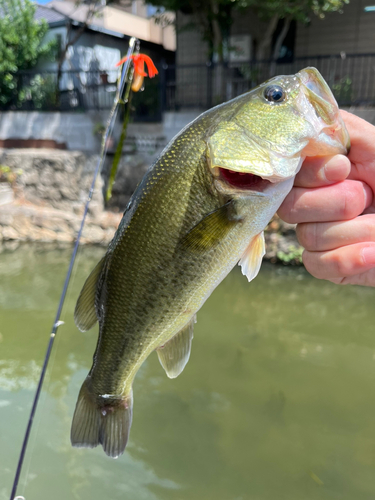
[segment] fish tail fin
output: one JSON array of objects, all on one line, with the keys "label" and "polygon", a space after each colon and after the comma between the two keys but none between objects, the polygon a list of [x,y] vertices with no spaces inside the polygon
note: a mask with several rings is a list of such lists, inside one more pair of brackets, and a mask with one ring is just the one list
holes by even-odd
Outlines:
[{"label": "fish tail fin", "polygon": [[86,379],[81,388],[78,398],[73,418],[71,430],[71,442],[74,447],[80,447],[93,448],[102,443],[105,453],[112,458],[116,458],[124,452],[128,440],[132,418],[132,393],[120,400],[116,400],[116,404],[109,404],[105,406],[99,406],[96,399],[90,390]]},{"label": "fish tail fin", "polygon": [[71,428],[71,442],[74,447],[81,447],[94,448],[100,443],[99,438],[101,422],[101,414],[96,402],[88,386],[87,379],[86,379],[81,388],[76,405]]},{"label": "fish tail fin", "polygon": [[115,459],[123,453],[127,444],[132,420],[132,407],[133,405],[132,390],[128,396],[120,400],[114,405],[108,406],[101,409],[102,419],[99,439],[106,454]]}]

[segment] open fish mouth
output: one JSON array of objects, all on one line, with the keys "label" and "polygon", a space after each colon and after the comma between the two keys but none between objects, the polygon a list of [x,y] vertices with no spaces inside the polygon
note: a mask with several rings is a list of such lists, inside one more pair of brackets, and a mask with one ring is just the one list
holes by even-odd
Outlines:
[{"label": "open fish mouth", "polygon": [[219,174],[219,178],[223,181],[228,185],[234,187],[238,189],[255,191],[262,192],[272,183],[270,181],[259,176],[251,173],[239,172],[224,168],[218,168]]}]

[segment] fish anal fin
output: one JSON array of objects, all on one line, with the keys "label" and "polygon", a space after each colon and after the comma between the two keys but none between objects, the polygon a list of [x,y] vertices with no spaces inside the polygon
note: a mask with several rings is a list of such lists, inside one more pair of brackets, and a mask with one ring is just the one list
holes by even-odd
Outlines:
[{"label": "fish anal fin", "polygon": [[109,404],[99,406],[97,400],[90,390],[86,379],[83,384],[79,394],[73,418],[71,430],[71,442],[74,447],[92,448],[102,443],[105,453],[112,458],[116,458],[124,452],[128,440],[132,418],[132,394],[120,400],[113,401]]},{"label": "fish anal fin", "polygon": [[182,238],[181,243],[184,247],[197,252],[205,252],[218,245],[234,225],[238,223],[240,219],[233,217],[233,204],[231,200],[224,205],[207,215],[198,223]]},{"label": "fish anal fin", "polygon": [[265,244],[264,235],[263,231],[254,237],[253,237],[241,258],[238,264],[241,266],[242,274],[246,276],[249,282],[255,278],[259,272],[261,265],[263,257],[265,254]]},{"label": "fish anal fin", "polygon": [[93,327],[97,320],[95,305],[95,301],[97,288],[97,283],[106,260],[106,256],[104,256],[95,267],[86,280],[77,301],[74,314],[75,325],[82,331],[87,331]]},{"label": "fish anal fin", "polygon": [[160,348],[156,349],[160,362],[169,378],[176,378],[183,370],[189,360],[193,335],[194,325],[196,321],[196,315],[194,315],[187,325],[162,346]]}]

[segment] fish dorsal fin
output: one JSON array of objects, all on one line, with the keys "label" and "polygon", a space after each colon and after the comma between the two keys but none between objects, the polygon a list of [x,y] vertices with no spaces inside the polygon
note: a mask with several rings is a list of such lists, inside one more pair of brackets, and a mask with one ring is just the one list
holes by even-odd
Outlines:
[{"label": "fish dorsal fin", "polygon": [[169,378],[175,378],[182,372],[188,361],[190,356],[194,325],[196,321],[196,315],[194,315],[187,325],[162,346],[156,350],[159,358],[159,360]]},{"label": "fish dorsal fin", "polygon": [[95,267],[86,280],[77,301],[74,314],[75,325],[82,331],[87,331],[93,327],[97,320],[95,305],[95,301],[98,281],[106,260],[106,256],[104,256]]},{"label": "fish dorsal fin", "polygon": [[233,216],[233,203],[232,200],[207,215],[198,223],[182,238],[181,243],[184,247],[197,252],[204,252],[216,246],[226,235],[233,226],[239,222],[239,219],[235,219]]},{"label": "fish dorsal fin", "polygon": [[238,264],[241,266],[242,274],[246,276],[249,282],[254,279],[257,275],[260,269],[263,257],[265,254],[265,244],[264,235],[263,231],[254,237],[253,237],[241,258]]}]

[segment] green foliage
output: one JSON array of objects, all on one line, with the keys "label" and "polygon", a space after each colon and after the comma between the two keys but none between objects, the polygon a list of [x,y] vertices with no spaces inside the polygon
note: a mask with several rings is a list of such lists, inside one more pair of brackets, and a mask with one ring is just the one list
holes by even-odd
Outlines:
[{"label": "green foliage", "polygon": [[350,77],[346,76],[339,80],[338,82],[331,85],[332,90],[335,97],[339,104],[346,104],[352,102],[353,96],[353,83]]},{"label": "green foliage", "polygon": [[234,9],[245,9],[254,8],[261,17],[269,18],[276,14],[280,18],[291,16],[292,18],[302,22],[308,22],[312,12],[322,18],[327,12],[340,11],[344,5],[349,3],[349,0],[216,0],[204,2],[200,0],[148,0],[149,3],[155,6],[163,7],[167,10],[174,11],[180,11],[186,14],[196,14],[200,11],[206,10],[211,11],[212,16],[220,17],[224,11],[227,12],[228,5]]},{"label": "green foliage", "polygon": [[208,0],[204,1],[198,0],[146,0],[152,5],[165,8],[168,11],[181,12],[185,14],[193,15],[193,23],[189,22],[181,29],[190,30],[199,29],[202,35],[203,40],[207,41],[209,48],[209,57],[212,58],[215,52],[219,55],[219,59],[222,59],[223,53],[223,41],[229,34],[230,27],[232,23],[232,10],[238,7],[239,0]]},{"label": "green foliage", "polygon": [[256,9],[258,14],[261,18],[268,19],[276,15],[279,19],[286,18],[292,19],[304,23],[309,23],[312,13],[321,18],[324,18],[326,13],[330,12],[341,11],[344,5],[349,3],[349,0],[264,0],[238,0],[242,5],[246,4]]},{"label": "green foliage", "polygon": [[19,81],[16,73],[21,70],[25,70],[33,68],[40,58],[50,56],[55,50],[55,40],[43,44],[43,39],[48,30],[48,25],[44,20],[40,22],[34,20],[36,5],[30,0],[0,0],[0,9],[1,13],[0,20],[0,104],[4,106],[13,104],[17,106],[19,89]]},{"label": "green foliage", "polygon": [[36,74],[30,81],[29,85],[25,85],[19,90],[17,106],[21,106],[28,101],[32,101],[33,108],[38,109],[42,109],[55,108],[57,105],[57,100],[56,87],[54,75],[44,75]]},{"label": "green foliage", "polygon": [[105,125],[102,122],[98,122],[94,125],[93,130],[93,134],[94,136],[98,136],[101,140],[102,139],[106,129]]},{"label": "green foliage", "polygon": [[293,245],[290,245],[287,252],[282,251],[278,251],[277,253],[277,257],[279,260],[285,264],[302,264],[302,254],[304,249],[301,247],[297,247]]},{"label": "green foliage", "polygon": [[[273,18],[295,20],[304,23],[309,23],[312,13],[322,18],[329,12],[340,11],[345,4],[349,3],[349,0],[212,0],[208,1],[196,0],[147,0],[150,4],[173,11],[192,15],[196,25],[200,29],[203,39],[209,43],[210,56],[215,51],[221,56],[223,48],[223,41],[227,36],[233,20],[233,10],[251,9],[261,19],[268,20]],[[184,27],[191,30],[192,22]]]},{"label": "green foliage", "polygon": [[22,174],[22,170],[13,171],[9,166],[0,164],[0,182],[7,183],[14,185],[16,181],[18,176]]}]

